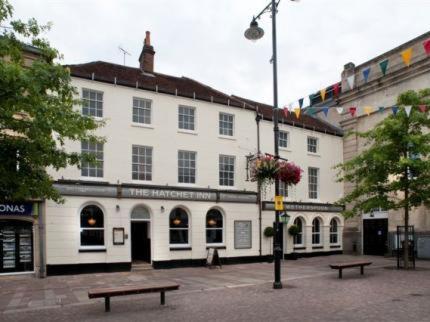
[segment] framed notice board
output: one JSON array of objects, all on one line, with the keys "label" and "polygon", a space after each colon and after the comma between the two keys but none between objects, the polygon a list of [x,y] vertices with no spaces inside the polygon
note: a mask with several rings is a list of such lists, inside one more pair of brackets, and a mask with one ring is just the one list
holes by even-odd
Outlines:
[{"label": "framed notice board", "polygon": [[237,249],[248,249],[252,248],[252,221],[248,220],[250,221],[234,221],[234,248]]}]

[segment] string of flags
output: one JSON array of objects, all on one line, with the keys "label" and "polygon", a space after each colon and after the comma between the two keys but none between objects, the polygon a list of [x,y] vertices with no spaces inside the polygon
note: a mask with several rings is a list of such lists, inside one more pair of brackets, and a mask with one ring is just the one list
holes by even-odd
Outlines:
[{"label": "string of flags", "polygon": [[[309,97],[309,105],[304,104],[307,98],[301,98],[295,103],[288,104],[287,111],[284,107],[284,113],[293,112],[299,119],[303,106],[307,106],[306,111],[311,114],[314,114],[312,104],[313,99],[315,99],[314,94],[310,94]],[[414,52],[413,48],[409,47],[400,52],[401,58],[405,66],[410,67]],[[383,76],[387,75],[390,65],[390,59],[386,58],[378,63],[379,69]],[[370,66],[365,68],[361,71],[363,76],[364,84],[368,82],[372,73],[372,67]],[[346,82],[350,90],[354,89],[355,85],[355,73],[346,78]],[[339,82],[331,86],[330,85],[334,97],[338,97],[341,89]],[[426,56],[430,56],[430,39],[428,39],[422,43]],[[318,93],[322,103],[326,100],[328,91],[327,88],[322,88]],[[370,115],[374,108],[366,105],[363,109],[364,114]],[[357,107],[350,107],[348,110],[353,117],[357,112]],[[322,107],[322,110],[326,116],[328,115],[329,107]],[[343,108],[337,106],[336,108],[339,114],[343,113]],[[397,115],[398,108],[392,107],[393,113]],[[377,109],[380,111],[386,110],[379,107]]]},{"label": "string of flags", "polygon": [[[334,109],[339,114],[344,114],[349,113],[353,117],[359,115],[366,115],[368,116],[374,112],[384,113],[386,109],[391,109],[391,112],[395,115],[397,115],[401,107],[405,111],[408,117],[413,109],[413,105],[408,105],[400,106],[396,105],[388,107],[382,106],[375,107],[373,106],[367,105],[362,107],[354,106],[349,107],[333,106],[325,106],[317,108],[310,106],[304,109],[303,114],[308,115],[313,115],[318,112],[323,112],[326,118],[327,117],[330,109]],[[291,108],[287,106],[283,108],[284,114],[287,118],[290,113],[293,113],[298,120],[302,113],[302,107]],[[422,113],[426,113],[430,109],[430,105],[426,105],[422,104],[415,107]]]}]

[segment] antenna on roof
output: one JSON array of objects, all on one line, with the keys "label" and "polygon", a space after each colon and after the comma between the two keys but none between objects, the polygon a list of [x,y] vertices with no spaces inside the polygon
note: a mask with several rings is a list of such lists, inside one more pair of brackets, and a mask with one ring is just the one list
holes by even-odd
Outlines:
[{"label": "antenna on roof", "polygon": [[126,55],[132,56],[131,55],[131,54],[120,46],[118,46],[118,48],[123,54],[123,64],[125,67],[125,61]]}]

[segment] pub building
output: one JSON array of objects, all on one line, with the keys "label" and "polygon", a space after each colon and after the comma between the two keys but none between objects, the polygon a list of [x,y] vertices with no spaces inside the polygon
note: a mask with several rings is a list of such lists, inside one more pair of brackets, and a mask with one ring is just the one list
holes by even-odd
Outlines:
[{"label": "pub building", "polygon": [[[71,167],[58,171],[48,170],[65,201],[62,205],[46,199],[39,212],[39,220],[45,227],[41,257],[48,275],[105,271],[124,271],[145,266],[156,268],[205,265],[209,248],[217,248],[222,264],[267,261],[273,250],[272,239],[264,237],[263,230],[274,222],[273,200],[274,194],[271,185],[260,193],[256,183],[249,180],[248,159],[259,152],[273,154],[273,110],[271,106],[223,93],[192,79],[161,74],[154,71],[154,50],[147,32],[138,68],[99,61],[69,66],[73,82],[84,104],[76,107],[83,114],[105,121],[105,126],[96,131],[106,139],[105,143],[68,142],[66,148],[71,151],[96,154],[97,163]],[[307,256],[342,252],[342,239],[343,219],[338,208],[332,204],[342,196],[342,184],[336,182],[334,166],[342,161],[342,133],[336,128],[305,114],[298,119],[294,115],[280,113],[280,157],[293,161],[303,169],[302,181],[295,187],[281,187],[285,206],[290,219],[283,227],[283,248],[285,257],[295,254]],[[299,227],[299,234],[293,237],[287,232],[292,223]],[[33,235],[37,231],[33,221]]]}]

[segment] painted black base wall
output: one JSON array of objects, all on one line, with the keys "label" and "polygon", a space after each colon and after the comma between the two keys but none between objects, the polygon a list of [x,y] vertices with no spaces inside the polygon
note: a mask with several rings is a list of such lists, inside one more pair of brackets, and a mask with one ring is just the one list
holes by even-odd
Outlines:
[{"label": "painted black base wall", "polygon": [[122,262],[118,263],[102,263],[80,264],[74,264],[52,265],[47,265],[46,270],[47,268],[47,276],[58,275],[83,274],[90,273],[114,272],[129,271],[131,270],[131,262]]},{"label": "painted black base wall", "polygon": [[334,255],[343,254],[343,251],[341,250],[335,250],[331,251],[320,252],[302,253],[296,253],[284,254],[284,259],[290,259],[295,260],[293,259],[312,257],[321,256],[325,256]]},{"label": "painted black base wall", "polygon": [[[188,259],[186,260],[181,260],[159,261],[153,261],[152,265],[154,269],[166,269],[182,267],[200,267],[206,265],[206,259]],[[257,256],[235,257],[222,257],[220,258],[222,266],[223,265],[239,264],[248,263],[267,262],[271,256],[267,255],[268,256]]]}]

